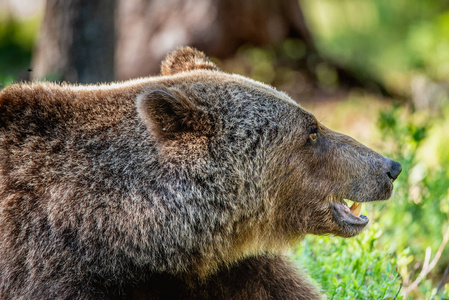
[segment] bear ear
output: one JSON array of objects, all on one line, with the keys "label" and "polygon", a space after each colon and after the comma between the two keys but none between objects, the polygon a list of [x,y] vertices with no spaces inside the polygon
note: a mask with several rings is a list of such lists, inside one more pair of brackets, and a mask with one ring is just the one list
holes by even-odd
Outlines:
[{"label": "bear ear", "polygon": [[163,88],[149,91],[138,96],[137,101],[137,106],[138,114],[145,123],[148,129],[161,139],[166,140],[171,140],[178,139],[186,133],[196,136],[208,136],[212,134],[212,123],[207,113],[198,107],[182,92],[174,88]]},{"label": "bear ear", "polygon": [[183,47],[167,55],[161,64],[161,75],[172,75],[177,73],[189,71],[197,69],[216,70],[220,69],[212,62],[208,59],[204,53],[193,48],[189,47]]}]

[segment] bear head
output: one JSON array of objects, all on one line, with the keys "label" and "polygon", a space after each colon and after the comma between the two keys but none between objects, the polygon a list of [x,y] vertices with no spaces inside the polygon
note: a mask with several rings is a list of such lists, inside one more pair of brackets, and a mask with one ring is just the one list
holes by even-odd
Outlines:
[{"label": "bear head", "polygon": [[[167,162],[181,166],[185,171],[198,179],[198,189],[214,189],[214,195],[224,192],[228,197],[228,202],[220,204],[239,209],[231,228],[236,234],[236,243],[250,251],[275,245],[280,241],[290,243],[307,234],[331,234],[348,237],[358,234],[368,224],[368,217],[360,214],[361,203],[388,199],[392,195],[393,183],[401,171],[400,164],[373,151],[348,136],[330,130],[288,96],[272,87],[238,75],[224,73],[202,53],[186,46],[170,54],[162,64],[163,85],[150,85],[138,96],[137,107],[139,115],[156,139],[159,151]],[[351,209],[346,205],[345,198],[355,202]]]}]

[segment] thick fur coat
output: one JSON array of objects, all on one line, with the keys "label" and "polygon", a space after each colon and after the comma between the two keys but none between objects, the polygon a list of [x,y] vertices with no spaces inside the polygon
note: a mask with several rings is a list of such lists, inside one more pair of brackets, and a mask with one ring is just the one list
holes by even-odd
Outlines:
[{"label": "thick fur coat", "polygon": [[222,72],[200,52],[190,48],[183,48],[169,55],[163,63],[161,76],[104,85],[78,86],[65,84],[37,83],[12,85],[0,92],[0,299],[317,299],[320,293],[281,254],[306,234],[332,234],[348,237],[358,234],[368,222],[367,217],[353,215],[344,203],[343,198],[363,202],[387,199],[391,194],[393,181],[401,171],[399,164],[376,153],[348,137],[329,130],[282,92],[244,77]]}]

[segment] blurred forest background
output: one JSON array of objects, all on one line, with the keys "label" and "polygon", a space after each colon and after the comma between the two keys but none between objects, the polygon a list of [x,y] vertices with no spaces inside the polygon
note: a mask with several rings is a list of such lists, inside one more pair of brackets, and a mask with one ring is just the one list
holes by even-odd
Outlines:
[{"label": "blurred forest background", "polygon": [[449,142],[449,2],[442,0],[299,0],[213,0],[46,0],[0,0],[0,88],[13,82],[33,79],[90,83],[118,80],[157,74],[160,61],[167,52],[183,45],[190,45],[206,52],[226,71],[242,74],[275,86],[287,92],[304,107],[310,110],[327,126],[353,136],[376,150],[401,162],[404,170],[395,185],[396,191],[391,201],[364,205],[364,211],[371,219],[369,228],[358,237],[350,239],[309,236],[293,253],[299,263],[323,289],[330,299],[449,299]]}]

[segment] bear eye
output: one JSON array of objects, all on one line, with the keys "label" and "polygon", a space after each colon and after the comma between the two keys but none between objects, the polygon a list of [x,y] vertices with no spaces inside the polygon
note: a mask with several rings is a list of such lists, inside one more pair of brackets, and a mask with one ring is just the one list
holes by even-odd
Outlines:
[{"label": "bear eye", "polygon": [[316,141],[318,137],[317,133],[311,133],[309,136],[310,140],[314,142]]}]

